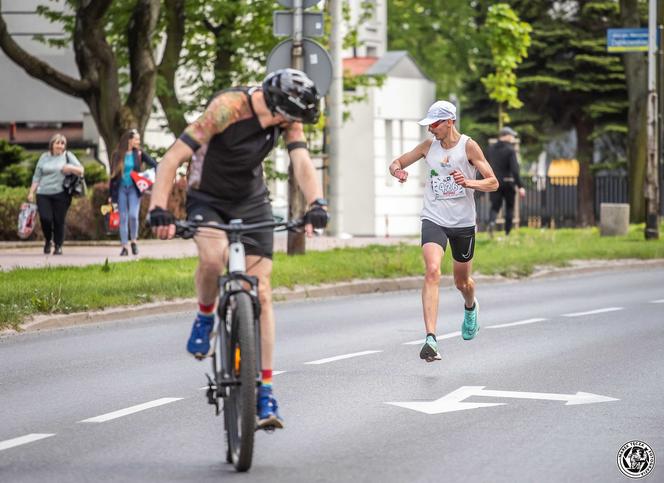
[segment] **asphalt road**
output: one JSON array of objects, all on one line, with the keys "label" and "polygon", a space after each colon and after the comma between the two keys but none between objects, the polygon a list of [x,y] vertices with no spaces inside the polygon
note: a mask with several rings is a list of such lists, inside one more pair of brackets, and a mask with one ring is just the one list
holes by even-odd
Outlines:
[{"label": "asphalt road", "polygon": [[[275,387],[287,428],[272,434],[258,433],[253,466],[249,474],[237,474],[223,460],[222,422],[203,398],[207,363],[197,363],[183,352],[192,314],[178,314],[11,336],[0,338],[0,480],[10,482],[160,481],[343,482],[487,482],[630,481],[618,471],[616,456],[623,443],[636,439],[647,442],[661,461],[664,451],[664,269],[656,268],[479,285],[481,331],[475,340],[466,342],[458,334],[462,311],[461,297],[449,286],[442,290],[439,335],[443,361],[428,364],[417,358],[423,333],[418,291],[278,304],[278,344]],[[660,461],[645,481],[664,481],[664,464]]]}]

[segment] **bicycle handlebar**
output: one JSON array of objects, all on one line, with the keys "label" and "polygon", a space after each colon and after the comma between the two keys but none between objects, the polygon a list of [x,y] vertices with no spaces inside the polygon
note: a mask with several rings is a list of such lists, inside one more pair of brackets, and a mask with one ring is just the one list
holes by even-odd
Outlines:
[{"label": "bicycle handlebar", "polygon": [[283,228],[283,230],[274,230],[277,231],[294,231],[298,228],[302,227],[305,223],[303,218],[287,221],[269,221],[247,224],[241,222],[228,224],[207,222],[192,220],[176,220],[175,224],[176,228],[175,236],[186,239],[194,236],[199,228],[210,228],[230,233],[236,233],[241,234],[249,232],[279,228]]}]

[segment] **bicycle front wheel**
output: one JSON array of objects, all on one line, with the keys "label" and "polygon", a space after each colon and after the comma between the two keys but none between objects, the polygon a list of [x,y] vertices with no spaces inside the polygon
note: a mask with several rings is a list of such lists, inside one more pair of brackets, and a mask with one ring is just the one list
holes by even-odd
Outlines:
[{"label": "bicycle front wheel", "polygon": [[246,471],[251,467],[256,423],[256,392],[257,382],[256,361],[257,353],[256,346],[258,342],[255,335],[253,306],[249,293],[239,292],[233,296],[231,303],[235,305],[233,313],[233,320],[231,332],[229,357],[230,367],[234,377],[240,383],[230,387],[229,396],[224,406],[225,420],[227,426],[230,454],[233,464],[238,471]]}]

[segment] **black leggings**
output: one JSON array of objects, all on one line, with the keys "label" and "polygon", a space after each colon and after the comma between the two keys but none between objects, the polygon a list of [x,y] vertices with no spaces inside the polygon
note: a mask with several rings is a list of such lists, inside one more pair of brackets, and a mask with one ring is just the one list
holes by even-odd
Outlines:
[{"label": "black leggings", "polygon": [[70,205],[71,199],[64,191],[53,195],[37,195],[37,205],[42,229],[44,237],[47,242],[54,241],[56,246],[62,246],[64,239],[65,222],[66,214]]},{"label": "black leggings", "polygon": [[504,215],[505,223],[504,225],[506,234],[509,234],[512,228],[515,202],[515,184],[508,182],[501,182],[497,191],[490,193],[491,208],[490,217],[490,222],[495,222],[499,211],[500,211],[504,199],[505,202],[505,211]]}]

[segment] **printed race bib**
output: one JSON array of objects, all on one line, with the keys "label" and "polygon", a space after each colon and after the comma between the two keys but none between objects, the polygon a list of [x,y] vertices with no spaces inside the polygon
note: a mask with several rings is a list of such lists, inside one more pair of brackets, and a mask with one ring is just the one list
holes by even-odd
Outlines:
[{"label": "printed race bib", "polygon": [[457,184],[454,180],[453,176],[449,175],[439,175],[435,170],[431,170],[431,185],[435,200],[445,200],[463,197],[466,195],[465,188]]}]

